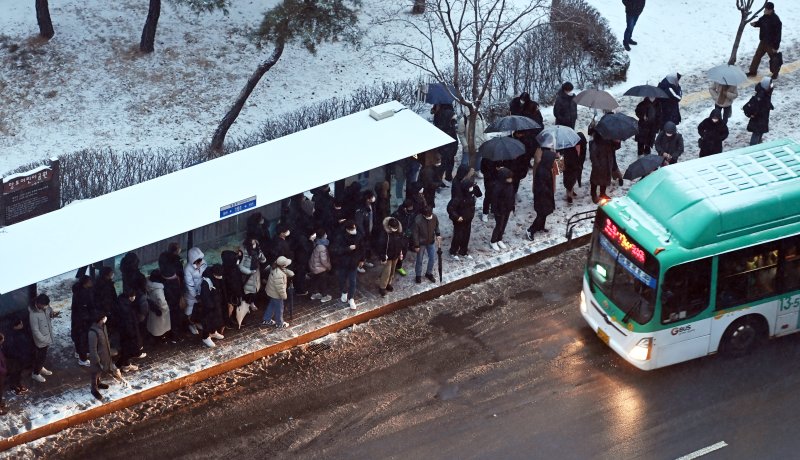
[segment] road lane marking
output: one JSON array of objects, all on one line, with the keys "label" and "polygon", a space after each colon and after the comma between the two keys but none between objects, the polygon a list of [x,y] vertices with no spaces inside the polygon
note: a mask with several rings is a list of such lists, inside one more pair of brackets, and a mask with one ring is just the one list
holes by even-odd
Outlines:
[{"label": "road lane marking", "polygon": [[691,460],[700,457],[709,453],[720,449],[727,446],[727,445],[724,441],[720,441],[720,442],[696,451],[684,456],[680,457],[675,460]]}]

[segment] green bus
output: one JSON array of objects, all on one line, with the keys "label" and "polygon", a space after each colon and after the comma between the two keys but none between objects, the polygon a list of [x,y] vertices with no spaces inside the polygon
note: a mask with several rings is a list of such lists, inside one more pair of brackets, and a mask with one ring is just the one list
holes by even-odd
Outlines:
[{"label": "green bus", "polygon": [[640,369],[650,370],[718,352],[742,354],[769,337],[784,335],[800,330],[800,144],[787,138],[660,168],[631,187],[627,196],[602,203],[596,214],[580,304],[580,312],[599,338],[627,361]]}]

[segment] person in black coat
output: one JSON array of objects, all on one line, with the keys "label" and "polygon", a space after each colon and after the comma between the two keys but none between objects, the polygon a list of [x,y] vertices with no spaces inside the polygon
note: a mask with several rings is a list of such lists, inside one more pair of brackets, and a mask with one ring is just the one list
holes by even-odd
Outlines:
[{"label": "person in black coat", "polygon": [[[260,247],[265,248],[270,247],[271,237],[266,220],[260,212],[255,212],[247,218],[246,225],[246,235],[256,239],[259,243]],[[164,273],[162,269],[162,274]]]},{"label": "person in black coat", "polygon": [[645,0],[622,0],[625,7],[626,17],[626,27],[623,38],[623,45],[626,51],[630,51],[630,45],[637,45],[637,42],[632,39],[632,34],[639,17],[641,14],[645,5]]},{"label": "person in black coat", "polygon": [[524,144],[525,148],[525,153],[514,159],[501,162],[501,165],[511,170],[513,178],[512,183],[515,197],[517,195],[521,181],[527,176],[530,168],[531,162],[539,146],[536,135],[540,130],[523,130],[513,132],[511,136]]},{"label": "person in black coat", "polygon": [[700,149],[699,157],[703,157],[722,152],[723,148],[721,143],[728,137],[729,133],[727,125],[721,121],[721,110],[714,108],[709,117],[702,121],[698,126],[698,133],[700,137],[699,143]]},{"label": "person in black coat", "polygon": [[353,219],[355,215],[355,212],[361,203],[362,194],[361,185],[358,181],[354,181],[345,188],[342,199],[342,204],[344,211],[344,215],[346,219]]},{"label": "person in black coat", "polygon": [[118,295],[113,281],[114,275],[114,268],[105,266],[101,269],[100,274],[94,287],[94,310],[90,317],[95,317],[100,313],[106,314],[107,320],[107,324],[110,330],[116,331],[117,325],[117,318],[116,318]]},{"label": "person in black coat", "polygon": [[511,214],[515,208],[515,198],[513,186],[513,172],[507,168],[500,168],[497,175],[497,179],[494,188],[494,197],[492,201],[493,210],[495,218],[495,227],[492,234],[490,242],[490,246],[493,250],[497,251],[508,248],[502,241],[507,224]]},{"label": "person in black coat", "polygon": [[343,200],[335,197],[333,204],[332,216],[333,218],[333,224],[332,231],[325,231],[330,235],[338,233],[339,230],[341,230],[343,224],[347,219],[347,212],[343,204]]},{"label": "person in black coat", "polygon": [[552,149],[554,145],[553,139],[549,138],[542,144],[541,153],[537,155],[536,167],[533,180],[533,193],[534,209],[536,213],[536,217],[526,232],[529,240],[533,240],[535,233],[539,231],[548,231],[545,227],[547,217],[554,212],[555,208],[553,165],[558,157],[557,152]]},{"label": "person in black coat", "polygon": [[660,108],[659,123],[658,129],[662,130],[664,125],[670,121],[677,125],[681,124],[681,117],[679,103],[682,98],[682,90],[679,82],[682,75],[678,73],[672,73],[668,75],[659,83],[658,88],[662,89],[669,97],[665,99],[658,99]]},{"label": "person in black coat", "polygon": [[655,137],[659,128],[657,107],[655,103],[655,98],[645,98],[636,106],[635,113],[638,119],[638,131],[635,137],[637,144],[637,152],[639,156],[643,155],[650,154],[654,143]]},{"label": "person in black coat", "polygon": [[312,190],[312,200],[314,203],[314,221],[317,227],[321,227],[329,234],[333,234],[338,224],[334,216],[334,198],[330,195],[330,185],[325,185]]},{"label": "person in black coat", "polygon": [[408,275],[406,271],[402,266],[411,238],[412,227],[417,215],[414,209],[413,202],[407,199],[397,209],[391,216],[397,219],[400,223],[402,230],[403,243],[402,254],[396,265],[396,272],[404,276]]},{"label": "person in black coat", "polygon": [[139,265],[140,261],[137,255],[133,252],[129,252],[120,260],[120,269],[122,280],[122,288],[124,292],[130,288],[136,292],[135,309],[138,321],[142,323],[145,319],[149,309],[146,299],[146,277],[141,273]]},{"label": "person in black coat", "polygon": [[[372,257],[372,246],[375,236],[380,229],[380,225],[376,218],[375,204],[377,199],[373,190],[367,190],[362,196],[359,207],[357,209],[354,218],[359,235],[362,237],[365,249],[365,255],[367,262],[364,264],[368,267],[374,266],[370,261]],[[295,274],[295,278],[299,277],[298,272],[291,267]],[[314,249],[312,245],[308,254],[310,258],[310,251]],[[359,272],[363,272],[362,268]]]},{"label": "person in black coat", "polygon": [[[475,183],[474,177],[469,175],[457,183],[453,183],[453,196],[447,206],[448,215],[453,223],[453,233],[451,246],[449,251],[450,255],[457,259],[461,256],[472,258],[468,253],[468,248],[471,235],[471,225],[475,214],[476,198],[482,196],[481,190]],[[456,188],[459,192],[455,193]]]},{"label": "person in black coat", "polygon": [[17,396],[29,391],[21,382],[22,371],[33,367],[34,352],[35,346],[30,332],[25,326],[26,322],[20,317],[13,319],[12,327],[6,335],[6,340],[3,347],[7,360],[8,370],[8,383]]},{"label": "person in black coat", "polygon": [[494,198],[494,188],[497,182],[498,171],[501,166],[494,161],[483,157],[480,167],[480,170],[484,177],[484,183],[485,191],[482,209],[482,222],[488,222],[488,217],[492,210],[492,201]]},{"label": "person in black coat", "polygon": [[568,203],[572,203],[577,194],[573,189],[576,184],[579,180],[582,173],[584,163],[586,156],[587,140],[582,132],[577,134],[580,138],[580,142],[573,147],[560,150],[559,152],[564,160],[563,182]]},{"label": "person in black coat", "polygon": [[314,248],[314,242],[317,235],[313,230],[301,233],[297,232],[293,233],[289,241],[295,258],[289,259],[293,262],[287,267],[295,274],[292,278],[292,284],[295,289],[295,295],[300,296],[305,296],[309,294],[306,283],[306,275],[308,272],[308,264]]},{"label": "person in black coat", "polygon": [[375,249],[380,262],[383,267],[379,281],[379,293],[383,296],[394,290],[392,284],[397,262],[402,258],[405,245],[403,234],[403,229],[399,221],[393,217],[385,217],[382,222],[382,230],[377,240]]},{"label": "person in black coat", "polygon": [[411,184],[411,185],[408,189],[408,194],[407,198],[412,202],[414,209],[415,214],[422,213],[425,208],[429,206],[426,200],[425,195],[426,190],[422,183],[418,181]]},{"label": "person in black coat", "polygon": [[441,169],[442,161],[441,156],[438,152],[433,155],[433,163],[427,165],[422,168],[420,175],[420,179],[426,204],[434,209],[435,203],[436,190],[442,183]]},{"label": "person in black coat", "polygon": [[764,77],[760,83],[755,86],[755,94],[747,104],[753,105],[746,130],[752,133],[750,145],[760,144],[762,142],[763,134],[769,132],[769,120],[770,112],[774,107],[771,102],[771,98],[773,91],[773,85],[771,77]]},{"label": "person in black coat", "polygon": [[220,332],[224,327],[224,312],[226,308],[228,297],[226,290],[225,282],[223,279],[223,269],[221,265],[215,264],[208,268],[203,274],[203,280],[201,286],[199,302],[201,310],[202,338],[203,344],[209,347],[214,347],[215,345],[212,339],[224,339],[224,337]]},{"label": "person in black coat", "polygon": [[289,242],[289,238],[292,233],[291,229],[287,223],[279,223],[276,229],[277,233],[275,237],[272,241],[271,247],[264,254],[267,259],[267,263],[271,265],[278,257],[282,256],[293,261],[294,257],[294,253]]},{"label": "person in black coat", "polygon": [[[223,250],[221,254],[223,276],[227,298],[227,304],[234,306],[232,314],[244,299],[244,281],[239,270],[239,263],[241,262],[243,255],[240,251]],[[226,315],[227,324],[232,328],[235,324],[235,314],[230,315]],[[165,283],[165,295],[168,305],[170,302]],[[171,304],[169,309],[172,310]]]},{"label": "person in black coat", "polygon": [[574,85],[570,82],[565,82],[556,96],[553,108],[553,114],[555,118],[555,124],[569,127],[574,130],[577,119],[577,103],[575,102]]},{"label": "person in black coat", "polygon": [[355,222],[352,220],[347,220],[343,226],[343,230],[338,232],[330,248],[332,259],[332,266],[338,277],[341,295],[341,301],[349,303],[351,308],[355,308],[354,296],[356,291],[357,269],[363,266],[365,255],[365,250],[362,237],[358,232]]},{"label": "person in black coat", "polygon": [[592,141],[589,144],[589,154],[592,167],[590,177],[590,192],[593,203],[598,203],[600,198],[607,197],[606,190],[611,183],[612,178],[614,174],[614,164],[615,153],[620,147],[621,141],[605,139],[599,133],[594,132]]},{"label": "person in black coat", "polygon": [[88,357],[89,352],[88,345],[88,330],[91,324],[92,313],[95,309],[92,277],[84,274],[72,287],[71,324],[71,338],[75,347],[75,351],[78,356],[78,364],[87,367],[90,365]]},{"label": "person in black coat", "polygon": [[531,101],[529,93],[525,92],[521,92],[520,96],[515,97],[511,100],[509,109],[511,115],[524,115],[524,106]]},{"label": "person in black coat", "polygon": [[[768,54],[771,60],[776,54],[780,46],[782,31],[782,23],[778,16],[774,11],[774,6],[773,2],[765,2],[764,15],[757,20],[751,22],[751,26],[759,28],[759,44],[750,65],[749,69],[748,76],[755,76],[764,54]],[[778,79],[778,72],[772,72],[772,79]]]},{"label": "person in black coat", "polygon": [[159,255],[158,264],[159,269],[163,277],[168,279],[176,276],[182,280],[184,268],[183,262],[180,256],[181,249],[179,244],[176,242],[170,242],[167,249]]},{"label": "person in black coat", "polygon": [[134,365],[130,362],[131,358],[138,357],[144,357],[142,341],[138,324],[138,317],[136,304],[138,295],[136,290],[132,287],[128,287],[127,289],[123,288],[123,292],[118,298],[118,310],[117,314],[119,319],[120,349],[119,355],[116,364],[118,368],[125,372],[138,370],[138,366]]},{"label": "person in black coat", "polygon": [[438,148],[438,152],[441,156],[441,164],[438,170],[438,175],[448,181],[452,181],[453,176],[454,160],[458,149],[458,145],[456,129],[456,116],[452,104],[435,104],[431,110],[434,125],[447,135],[454,139],[452,142]]}]

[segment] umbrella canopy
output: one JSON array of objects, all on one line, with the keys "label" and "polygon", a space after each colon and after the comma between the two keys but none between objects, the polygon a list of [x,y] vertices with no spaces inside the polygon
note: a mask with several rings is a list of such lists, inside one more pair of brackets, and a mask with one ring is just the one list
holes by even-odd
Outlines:
[{"label": "umbrella canopy", "polygon": [[724,64],[712,68],[707,71],[707,75],[710,80],[725,85],[738,85],[748,79],[747,76],[741,68],[735,65],[730,65]]},{"label": "umbrella canopy", "polygon": [[607,139],[624,140],[634,136],[638,131],[638,120],[622,113],[605,114],[597,124],[595,128],[600,135]]},{"label": "umbrella canopy", "polygon": [[250,309],[249,305],[246,301],[241,301],[239,305],[236,308],[235,315],[237,323],[239,328],[241,328],[241,324],[245,316],[249,313]]},{"label": "umbrella canopy", "polygon": [[574,130],[569,127],[560,125],[551,125],[541,131],[537,136],[537,140],[541,145],[548,135],[554,139],[554,150],[560,150],[573,147],[580,142],[580,137]]},{"label": "umbrella canopy", "polygon": [[575,98],[575,102],[579,105],[599,110],[612,111],[618,108],[619,104],[611,94],[603,90],[591,89],[587,89],[578,94]]},{"label": "umbrella canopy", "polygon": [[524,116],[514,115],[501,117],[484,130],[484,132],[493,132],[516,131],[543,128],[539,123],[532,119]]},{"label": "umbrella canopy", "polygon": [[435,104],[448,104],[452,105],[454,101],[452,94],[455,94],[455,90],[453,86],[449,85],[446,87],[440,83],[430,83],[426,94],[425,101],[426,103]]},{"label": "umbrella canopy", "polygon": [[623,95],[624,96],[644,97],[665,98],[670,97],[663,90],[655,86],[649,85],[638,85],[640,86],[635,86],[627,90]]},{"label": "umbrella canopy", "polygon": [[482,158],[494,161],[499,161],[512,160],[517,158],[525,153],[525,145],[520,141],[506,136],[501,137],[496,137],[488,140],[481,145],[479,149]]},{"label": "umbrella canopy", "polygon": [[664,158],[659,155],[651,154],[640,156],[636,161],[635,161],[629,165],[623,176],[624,179],[631,180],[646,176],[660,167],[664,163]]}]

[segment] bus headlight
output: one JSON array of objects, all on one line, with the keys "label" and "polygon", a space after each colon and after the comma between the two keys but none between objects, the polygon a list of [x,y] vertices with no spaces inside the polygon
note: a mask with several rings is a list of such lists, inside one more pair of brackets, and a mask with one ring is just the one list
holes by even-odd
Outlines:
[{"label": "bus headlight", "polygon": [[629,358],[639,361],[646,361],[650,359],[650,356],[653,342],[653,338],[642,338],[636,345],[629,353]]},{"label": "bus headlight", "polygon": [[587,309],[586,298],[584,293],[581,289],[580,296],[580,310],[583,314],[587,313]]}]

